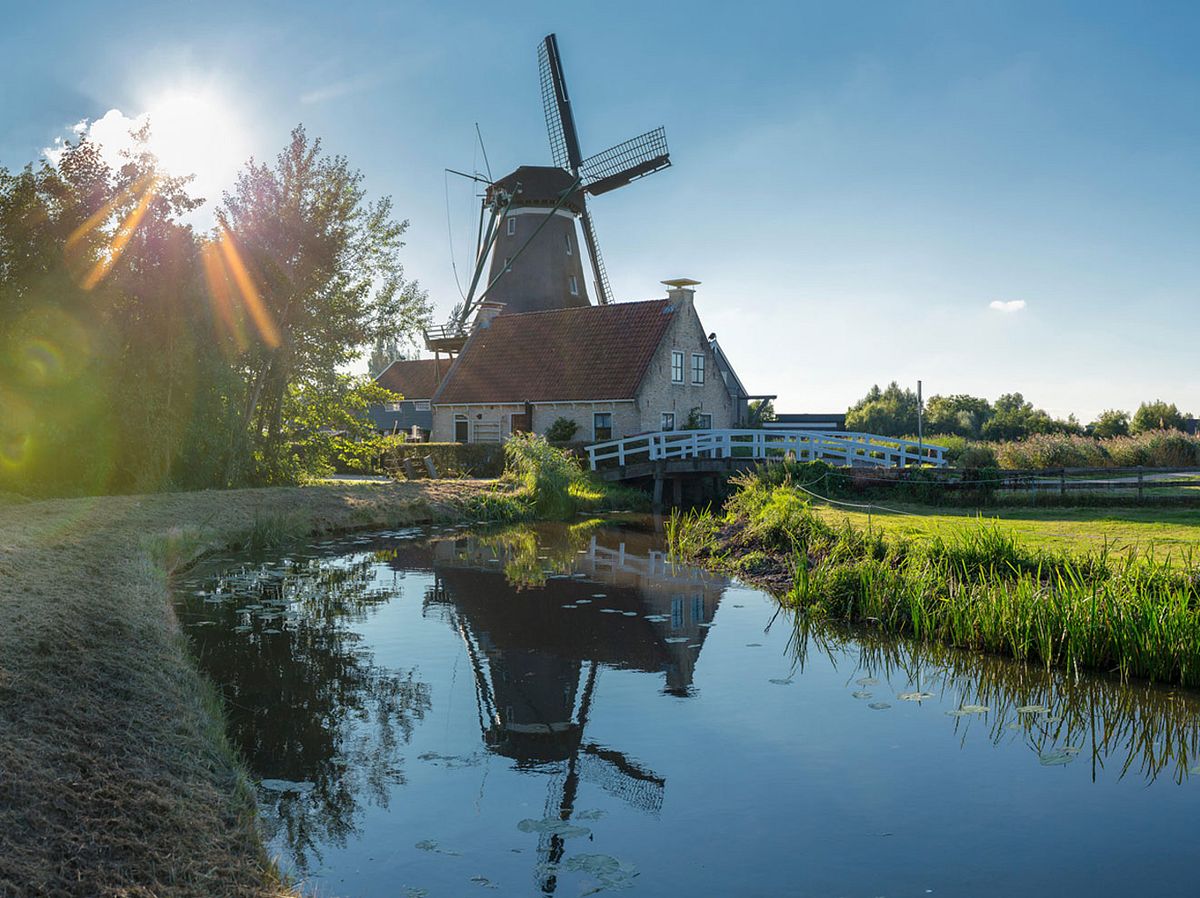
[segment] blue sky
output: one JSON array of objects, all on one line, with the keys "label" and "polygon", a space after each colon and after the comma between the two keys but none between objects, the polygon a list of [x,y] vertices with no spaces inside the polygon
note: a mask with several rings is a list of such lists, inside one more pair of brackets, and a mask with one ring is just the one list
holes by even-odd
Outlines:
[{"label": "blue sky", "polygon": [[363,170],[370,192],[390,195],[411,225],[404,263],[444,312],[459,298],[450,264],[450,230],[461,275],[472,247],[478,206],[469,183],[443,177],[443,167],[482,167],[473,132],[478,121],[495,175],[518,164],[550,161],[537,85],[536,45],[545,32],[557,31],[585,155],[663,123],[675,165],[593,204],[600,239],[618,299],[660,296],[659,280],[685,275],[702,281],[696,300],[707,329],[715,330],[751,391],[779,393],[781,411],[841,410],[875,382],[924,380],[926,393],[1019,391],[1056,414],[1082,416],[1160,396],[1200,412],[1200,376],[1195,359],[1200,320],[1200,62],[1200,6],[1193,4],[1015,3],[379,3],[375,2],[27,4],[8,16],[0,45],[0,166],[20,167],[81,119],[97,119],[113,108],[133,118],[163,91],[202,87],[227,104],[248,152],[269,158],[298,121]]}]

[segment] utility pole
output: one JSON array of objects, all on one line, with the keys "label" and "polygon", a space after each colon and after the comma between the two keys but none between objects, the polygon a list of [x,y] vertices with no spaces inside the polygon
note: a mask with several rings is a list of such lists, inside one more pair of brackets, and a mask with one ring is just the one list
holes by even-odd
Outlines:
[{"label": "utility pole", "polygon": [[921,464],[924,464],[923,439],[923,409],[922,386],[922,381],[919,379],[917,383],[918,415],[918,453],[921,460]]}]

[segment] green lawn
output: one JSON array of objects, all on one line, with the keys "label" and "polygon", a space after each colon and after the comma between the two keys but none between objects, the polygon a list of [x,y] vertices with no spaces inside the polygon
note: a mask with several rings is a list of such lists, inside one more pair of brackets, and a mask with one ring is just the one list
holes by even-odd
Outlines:
[{"label": "green lawn", "polygon": [[[1026,508],[999,508],[976,511],[888,503],[889,512],[872,509],[869,518],[871,525],[899,535],[917,537],[939,532],[944,534],[983,520],[1011,530],[1031,544],[1053,549],[1090,549],[1102,547],[1105,543],[1117,550],[1153,551],[1159,556],[1200,549],[1200,509]],[[868,513],[824,505],[820,513],[828,520],[837,522],[848,519],[862,528],[868,524]]]}]

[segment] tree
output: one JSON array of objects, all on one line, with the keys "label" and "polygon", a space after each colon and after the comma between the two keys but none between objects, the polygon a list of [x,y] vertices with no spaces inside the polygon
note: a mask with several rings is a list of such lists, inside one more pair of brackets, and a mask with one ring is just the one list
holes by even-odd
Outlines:
[{"label": "tree", "polygon": [[1128,435],[1130,431],[1130,416],[1128,412],[1114,409],[1110,409],[1102,412],[1095,421],[1088,425],[1089,434],[1099,439],[1107,439],[1118,436]]},{"label": "tree", "polygon": [[748,402],[748,409],[747,422],[749,427],[754,428],[760,427],[765,423],[775,421],[776,415],[772,399],[761,399]]},{"label": "tree", "polygon": [[981,436],[984,425],[991,419],[993,412],[991,404],[985,399],[963,394],[957,394],[949,396],[934,395],[927,401],[924,413],[925,428],[926,433],[953,434],[976,440]]},{"label": "tree", "polygon": [[900,388],[894,380],[884,391],[874,385],[863,398],[847,411],[846,426],[848,430],[863,431],[888,436],[902,436],[916,433],[918,426],[918,401],[915,391]]},{"label": "tree", "polygon": [[1011,393],[1000,396],[993,405],[993,415],[982,429],[982,436],[989,440],[1017,440],[1036,433],[1046,433],[1065,430],[1078,426],[1067,422],[1055,422],[1047,412],[1036,408],[1019,393]]},{"label": "tree", "polygon": [[1134,414],[1130,426],[1130,431],[1135,434],[1153,430],[1173,429],[1183,430],[1187,416],[1181,413],[1175,404],[1159,400],[1149,402],[1143,402]]},{"label": "tree", "polygon": [[144,147],[150,134],[143,128],[117,171],[105,164],[97,147],[86,141],[67,145],[54,165],[28,166],[16,175],[0,171],[0,442],[7,464],[0,467],[7,488],[34,494],[64,494],[161,489],[175,481],[185,431],[221,397],[199,375],[221,357],[209,327],[208,307],[198,289],[198,262],[195,235],[178,218],[199,203],[186,193],[187,179],[167,177]]},{"label": "tree", "polygon": [[[273,166],[249,162],[218,212],[220,254],[230,268],[254,334],[238,360],[245,386],[235,408],[238,419],[229,453],[229,480],[276,478],[286,448],[284,412],[288,393],[314,385],[360,355],[361,348],[375,341],[408,337],[429,320],[429,301],[415,282],[407,281],[398,256],[408,222],[393,220],[391,198],[367,202],[360,172],[352,170],[344,157],[324,154],[319,140],[310,140],[302,127],[297,127]],[[252,461],[253,473],[244,469]]]},{"label": "tree", "polygon": [[392,362],[409,358],[408,352],[401,348],[399,340],[394,337],[386,338],[377,336],[368,363],[368,372],[371,377],[378,377]]}]

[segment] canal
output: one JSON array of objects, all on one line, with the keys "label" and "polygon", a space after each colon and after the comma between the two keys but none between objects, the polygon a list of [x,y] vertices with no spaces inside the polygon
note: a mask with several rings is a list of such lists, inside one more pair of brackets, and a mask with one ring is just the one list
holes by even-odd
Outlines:
[{"label": "canal", "polygon": [[651,523],[633,518],[473,531],[463,528],[388,531],[299,545],[267,558],[221,556],[206,560],[177,582],[177,608],[197,659],[225,699],[231,738],[253,774],[268,848],[284,870],[310,894],[413,898],[462,895],[831,896],[1194,894],[1197,852],[1192,828],[1200,811],[1199,701],[1194,693],[1032,668],[1005,660],[819,626],[793,617],[766,594],[696,568],[671,564]]}]

